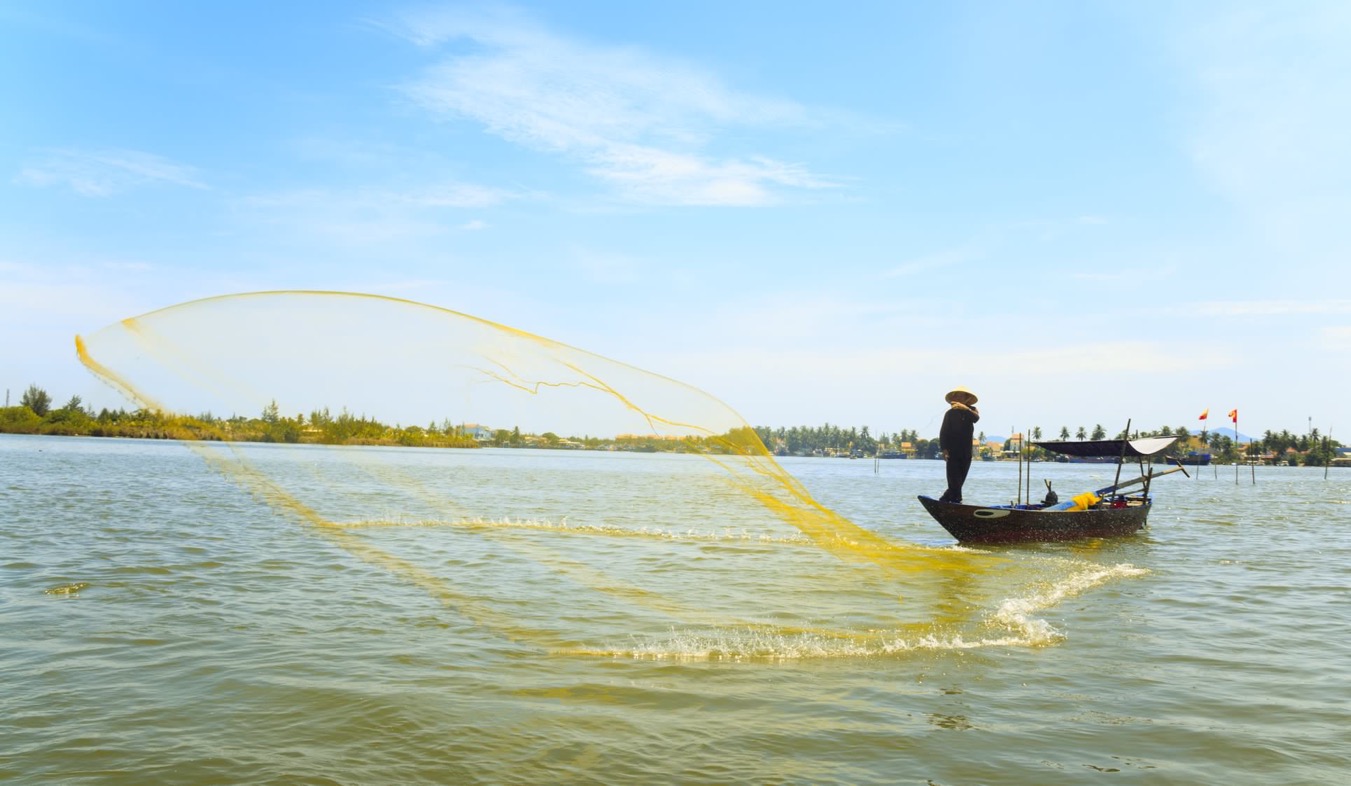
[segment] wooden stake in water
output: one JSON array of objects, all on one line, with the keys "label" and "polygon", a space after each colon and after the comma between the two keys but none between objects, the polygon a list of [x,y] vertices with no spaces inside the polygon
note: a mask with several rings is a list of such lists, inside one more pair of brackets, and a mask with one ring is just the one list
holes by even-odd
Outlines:
[{"label": "wooden stake in water", "polygon": [[1328,473],[1332,460],[1331,436],[1333,428],[1329,427],[1327,435],[1324,440],[1324,453],[1323,457],[1325,472],[1325,481],[1328,477]]}]

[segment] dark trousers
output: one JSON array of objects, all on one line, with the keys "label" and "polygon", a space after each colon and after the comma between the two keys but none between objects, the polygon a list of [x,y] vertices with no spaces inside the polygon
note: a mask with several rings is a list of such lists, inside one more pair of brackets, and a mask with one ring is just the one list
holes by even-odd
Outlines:
[{"label": "dark trousers", "polygon": [[971,453],[963,454],[950,453],[946,463],[947,488],[941,497],[939,501],[957,503],[962,502],[962,489],[972,461]]}]

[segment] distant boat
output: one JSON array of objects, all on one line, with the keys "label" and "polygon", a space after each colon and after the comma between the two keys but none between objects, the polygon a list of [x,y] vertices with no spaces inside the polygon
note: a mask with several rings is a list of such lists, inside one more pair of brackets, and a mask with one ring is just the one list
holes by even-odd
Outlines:
[{"label": "distant boat", "polygon": [[[1139,459],[1141,476],[1078,495],[1067,502],[1060,502],[1047,481],[1048,496],[1042,503],[983,506],[944,502],[920,495],[918,499],[929,514],[959,542],[984,544],[1068,540],[1129,535],[1145,527],[1153,499],[1148,494],[1151,481],[1156,477],[1186,470],[1181,466],[1160,472],[1145,468],[1144,459],[1161,454],[1173,446],[1178,437],[1162,437],[1131,440],[1102,440],[1075,442],[1039,442],[1033,444],[1055,453],[1077,457],[1115,457],[1118,464],[1118,477],[1127,457]],[[1137,493],[1122,493],[1126,488],[1143,486]]]}]

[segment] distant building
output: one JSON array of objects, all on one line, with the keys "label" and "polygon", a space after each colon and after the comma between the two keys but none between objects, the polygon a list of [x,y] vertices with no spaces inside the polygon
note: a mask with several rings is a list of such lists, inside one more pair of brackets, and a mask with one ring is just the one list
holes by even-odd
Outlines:
[{"label": "distant building", "polygon": [[461,425],[461,430],[464,435],[479,441],[486,441],[491,439],[493,435],[492,430],[487,426],[480,424],[467,424]]}]

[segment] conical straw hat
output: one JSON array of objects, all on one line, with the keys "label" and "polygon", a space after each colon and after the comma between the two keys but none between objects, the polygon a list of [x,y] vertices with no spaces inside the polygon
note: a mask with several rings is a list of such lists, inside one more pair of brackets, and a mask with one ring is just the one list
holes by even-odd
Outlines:
[{"label": "conical straw hat", "polygon": [[945,399],[949,404],[958,401],[966,405],[975,405],[978,401],[978,397],[967,388],[958,386],[945,395]]}]

